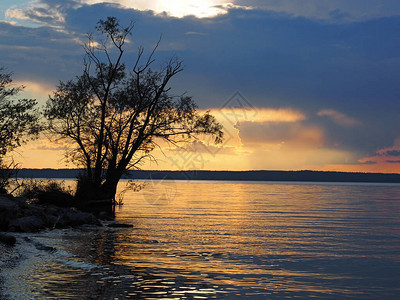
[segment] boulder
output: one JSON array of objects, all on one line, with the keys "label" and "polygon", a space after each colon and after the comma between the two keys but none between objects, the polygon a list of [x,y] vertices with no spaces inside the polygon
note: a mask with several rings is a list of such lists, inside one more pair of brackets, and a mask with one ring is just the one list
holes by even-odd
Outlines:
[{"label": "boulder", "polygon": [[41,217],[37,216],[28,216],[19,218],[10,221],[9,224],[8,230],[14,232],[37,232],[45,228],[45,223],[43,219]]},{"label": "boulder", "polygon": [[19,212],[19,208],[17,204],[13,201],[2,195],[0,197],[0,231],[7,231],[8,227],[10,221],[18,216]]},{"label": "boulder", "polygon": [[55,226],[59,228],[69,227],[73,227],[85,224],[89,224],[98,225],[99,221],[95,218],[93,214],[80,211],[72,209],[65,209],[58,222]]},{"label": "boulder", "polygon": [[11,200],[7,197],[3,195],[0,195],[0,212],[3,211],[9,211],[14,210],[18,208],[18,204],[15,201]]},{"label": "boulder", "polygon": [[56,226],[60,218],[60,216],[50,215],[52,214],[47,214],[45,215],[44,216],[45,224],[46,228],[49,228],[54,229]]},{"label": "boulder", "polygon": [[59,215],[63,212],[64,209],[53,205],[49,205],[44,208],[44,213],[48,215],[58,216]]},{"label": "boulder", "polygon": [[13,236],[7,234],[1,233],[0,234],[0,242],[1,242],[7,245],[12,246],[16,243],[16,238]]},{"label": "boulder", "polygon": [[92,213],[83,212],[72,208],[59,207],[54,205],[27,204],[23,198],[17,198],[7,195],[0,195],[0,231],[23,232],[37,232],[46,228],[61,228],[72,227],[87,224],[102,226],[100,222]]}]

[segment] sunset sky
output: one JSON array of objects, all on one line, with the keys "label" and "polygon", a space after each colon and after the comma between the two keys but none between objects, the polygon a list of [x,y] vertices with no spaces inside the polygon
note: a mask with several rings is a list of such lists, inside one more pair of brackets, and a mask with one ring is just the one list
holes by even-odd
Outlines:
[{"label": "sunset sky", "polygon": [[[226,138],[223,144],[218,146],[210,145],[204,140],[176,149],[165,147],[162,152],[157,151],[158,164],[148,163],[143,169],[277,170],[299,170],[303,169],[400,173],[400,0],[237,0],[176,1],[170,0],[147,1],[117,0],[1,0],[0,5],[0,65],[12,72],[15,83],[26,86],[23,96],[36,98],[42,106],[60,80],[66,81],[82,73],[83,50],[82,45],[86,34],[93,31],[98,20],[115,15],[123,25],[135,20],[135,27],[130,38],[125,59],[128,65],[134,60],[139,45],[150,51],[162,33],[162,41],[156,56],[158,65],[174,54],[184,61],[185,69],[171,83],[172,90],[177,94],[187,91],[194,99],[202,111],[210,110],[225,127]],[[63,145],[43,138],[19,148],[12,156],[25,167],[42,168],[74,167],[63,162]]]}]

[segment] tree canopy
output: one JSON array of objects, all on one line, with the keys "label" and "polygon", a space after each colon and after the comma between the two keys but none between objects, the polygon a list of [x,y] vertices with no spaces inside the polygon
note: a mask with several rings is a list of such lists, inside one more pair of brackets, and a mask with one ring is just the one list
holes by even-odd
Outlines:
[{"label": "tree canopy", "polygon": [[0,68],[0,160],[9,152],[20,146],[30,138],[38,134],[40,127],[38,122],[39,118],[39,112],[35,107],[37,103],[35,99],[16,99],[16,96],[20,93],[23,88],[22,86],[13,87],[11,74],[6,72],[5,68]]},{"label": "tree canopy", "polygon": [[209,112],[200,115],[193,99],[185,95],[173,95],[169,86],[170,79],[183,70],[181,61],[174,56],[158,69],[152,69],[155,53],[160,41],[145,58],[144,47],[139,47],[136,59],[128,64],[123,61],[126,44],[133,28],[133,22],[123,28],[115,17],[109,17],[105,20],[100,20],[96,28],[102,39],[96,41],[93,35],[88,35],[88,42],[84,45],[85,53],[83,74],[70,81],[60,83],[53,95],[49,97],[45,110],[45,115],[49,122],[49,131],[65,140],[75,147],[67,153],[68,160],[85,169],[85,187],[91,186],[91,195],[85,197],[95,198],[114,197],[118,181],[127,170],[138,168],[146,158],[152,158],[151,153],[161,140],[175,144],[192,139],[196,136],[206,134],[214,137],[216,143],[221,142],[223,137],[222,127]]},{"label": "tree canopy", "polygon": [[23,88],[22,86],[13,86],[11,74],[7,72],[4,68],[0,68],[0,192],[4,192],[9,183],[9,179],[16,174],[17,164],[11,159],[7,164],[4,160],[6,155],[24,143],[29,139],[37,136],[41,127],[39,123],[39,113],[36,107],[37,102],[33,99],[16,98]]}]

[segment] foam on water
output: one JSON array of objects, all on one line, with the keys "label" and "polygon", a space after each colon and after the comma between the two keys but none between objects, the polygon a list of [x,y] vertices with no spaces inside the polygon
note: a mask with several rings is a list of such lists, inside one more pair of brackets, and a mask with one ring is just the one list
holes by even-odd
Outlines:
[{"label": "foam on water", "polygon": [[27,299],[32,298],[32,293],[34,290],[34,283],[31,278],[30,274],[35,273],[38,268],[49,263],[52,259],[52,254],[44,250],[39,250],[32,241],[35,241],[35,237],[32,237],[30,241],[27,240],[29,234],[16,234],[17,238],[17,242],[13,250],[14,252],[12,260],[16,260],[10,265],[2,267],[3,291],[4,295],[10,299]]}]

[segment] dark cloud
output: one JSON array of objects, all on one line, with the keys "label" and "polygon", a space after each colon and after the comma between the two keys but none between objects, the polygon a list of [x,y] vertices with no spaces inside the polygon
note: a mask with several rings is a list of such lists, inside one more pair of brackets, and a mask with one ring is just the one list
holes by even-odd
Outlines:
[{"label": "dark cloud", "polygon": [[358,162],[358,164],[365,165],[373,165],[378,163],[375,161],[364,161],[362,162]]},{"label": "dark cloud", "polygon": [[242,0],[238,1],[241,5],[247,5],[287,14],[296,17],[302,17],[329,22],[349,22],[387,17],[400,14],[400,3],[395,0],[380,0],[378,6],[376,0],[304,0],[300,1],[292,0]]},{"label": "dark cloud", "polygon": [[[366,115],[357,115],[363,119],[362,123],[355,126],[344,126],[335,122],[333,122],[327,118],[322,118],[316,114],[310,116],[309,123],[318,125],[324,132],[326,145],[332,148],[341,149],[359,153],[363,156],[373,155],[379,149],[392,144],[397,137],[398,136],[396,131],[392,129],[395,123],[400,125],[396,119],[389,118],[393,123],[388,122],[383,116],[381,120],[374,116],[373,119]],[[379,147],[378,145],[383,145],[383,147]]]},{"label": "dark cloud", "polygon": [[[294,18],[263,10],[250,10],[231,8],[227,14],[210,19],[198,19],[193,17],[173,18],[158,16],[151,12],[142,12],[109,4],[83,5],[78,8],[75,1],[58,1],[56,6],[52,6],[46,1],[49,10],[47,15],[43,7],[37,9],[36,14],[43,17],[42,22],[56,9],[65,19],[64,27],[66,31],[77,36],[92,31],[98,19],[111,15],[117,16],[125,23],[132,19],[137,22],[133,37],[135,50],[140,43],[148,48],[152,46],[162,33],[163,39],[159,56],[162,60],[174,53],[185,60],[186,70],[176,85],[182,90],[188,90],[201,100],[206,106],[224,101],[233,91],[239,90],[246,94],[255,106],[276,105],[300,106],[308,108],[319,109],[329,103],[330,108],[341,111],[371,116],[371,109],[381,110],[383,103],[399,110],[400,104],[394,104],[394,99],[400,98],[400,90],[396,82],[400,72],[400,61],[396,59],[400,45],[396,28],[400,26],[400,17],[395,17],[349,24],[324,24],[301,18]],[[35,16],[34,8],[27,11],[27,16]],[[25,42],[29,47],[32,42],[30,38]],[[189,32],[203,34],[187,34]],[[50,25],[55,22],[48,20]]]},{"label": "dark cloud", "polygon": [[49,82],[53,84],[76,75],[78,70],[81,70],[82,54],[82,49],[74,38],[76,36],[63,32],[57,31],[50,27],[30,28],[12,25],[8,23],[0,22],[0,37],[1,41],[0,48],[0,64],[6,67],[15,74],[14,79],[19,80],[28,80],[42,82]]},{"label": "dark cloud", "polygon": [[386,160],[387,163],[400,163],[400,160]]},{"label": "dark cloud", "polygon": [[379,155],[390,156],[400,156],[400,151],[396,150],[387,150],[379,153],[381,154]]},{"label": "dark cloud", "polygon": [[[307,99],[317,105],[321,98],[339,99],[337,106],[347,102],[357,93],[356,101],[362,97],[361,93],[370,97],[370,93],[359,87],[369,73],[363,71],[370,66],[358,56],[362,45],[366,41],[359,41],[360,46],[354,45],[355,37],[359,38],[361,30],[339,25],[326,26],[301,19],[278,19],[269,12],[250,12],[239,10],[231,10],[229,14],[207,22],[191,18],[173,20],[150,16],[152,26],[146,27],[146,31],[151,33],[164,31],[164,40],[173,39],[176,44],[184,44],[183,51],[179,49],[180,55],[186,60],[188,74],[196,83],[189,84],[194,90],[198,90],[195,86],[198,81],[202,81],[212,89],[218,89],[223,91],[239,89],[251,96],[255,102],[262,102],[260,95],[270,95],[271,102],[284,100],[292,103],[299,99]],[[184,36],[188,30],[192,32],[201,32],[205,35]],[[136,17],[139,31],[142,23],[142,16]],[[382,49],[397,49],[397,44],[390,47],[382,47]],[[364,83],[365,88],[376,88],[381,85],[371,86]],[[372,44],[382,44],[376,41]],[[387,93],[386,89],[381,89]]]}]

